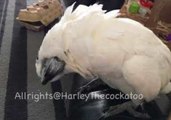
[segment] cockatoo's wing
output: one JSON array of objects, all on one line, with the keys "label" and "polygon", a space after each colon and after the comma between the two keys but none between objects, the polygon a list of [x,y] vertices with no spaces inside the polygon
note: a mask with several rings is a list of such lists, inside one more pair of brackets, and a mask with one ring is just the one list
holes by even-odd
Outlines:
[{"label": "cockatoo's wing", "polygon": [[[171,77],[170,70],[171,72],[171,55],[169,49],[162,43],[160,39],[156,37],[152,31],[145,27],[141,24],[133,20],[126,18],[116,18],[118,11],[112,11],[106,14],[101,5],[96,4],[88,7],[83,5],[79,6],[72,13],[73,6],[69,7],[66,11],[60,22],[53,27],[47,34],[43,42],[39,52],[39,58],[48,58],[53,56],[57,56],[61,59],[65,61],[66,65],[69,65],[73,71],[78,73],[88,79],[95,75],[98,75],[103,78],[105,82],[109,84],[111,87],[114,86],[119,89],[125,91],[125,92],[130,90],[122,88],[129,88],[126,83],[130,82],[132,89],[136,88],[136,90],[141,92],[144,90],[138,89],[140,83],[144,81],[144,84],[153,85],[154,79],[158,81],[154,84],[156,92],[152,92],[157,95],[157,91],[166,88],[164,87],[168,84]],[[147,72],[152,72],[148,79],[144,80],[140,77],[142,72],[147,78],[145,65],[149,67],[149,71]],[[131,66],[135,67],[139,65],[142,67],[139,71],[135,69],[131,70]],[[128,70],[135,72],[135,76],[131,76]],[[153,99],[154,94],[151,98],[149,94],[147,100]],[[121,79],[123,77],[123,81],[119,82],[117,81]],[[140,59],[135,59],[137,55],[142,57],[137,57]],[[145,59],[151,59],[144,63],[142,62],[147,60]],[[128,78],[127,81],[124,81],[125,77]],[[137,81],[137,76],[141,79]],[[135,65],[134,63],[128,61],[134,61]],[[156,76],[157,72],[159,74]],[[137,84],[134,86],[132,85]]]}]

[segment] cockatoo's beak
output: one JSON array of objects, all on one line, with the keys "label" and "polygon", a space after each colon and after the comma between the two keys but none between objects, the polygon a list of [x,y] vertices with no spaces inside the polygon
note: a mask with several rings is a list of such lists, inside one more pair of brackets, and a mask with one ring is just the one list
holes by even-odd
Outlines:
[{"label": "cockatoo's beak", "polygon": [[49,81],[53,82],[51,81],[55,81],[61,78],[64,74],[63,72],[65,67],[65,62],[56,57],[52,57],[54,58],[47,59],[44,64],[42,68],[41,77],[41,83],[44,85],[48,83]]}]

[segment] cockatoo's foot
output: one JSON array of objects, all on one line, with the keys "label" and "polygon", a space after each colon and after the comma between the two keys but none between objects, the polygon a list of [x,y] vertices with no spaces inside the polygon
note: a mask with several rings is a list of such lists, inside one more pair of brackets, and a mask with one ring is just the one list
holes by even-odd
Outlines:
[{"label": "cockatoo's foot", "polygon": [[96,78],[92,80],[78,89],[77,92],[82,93],[86,91],[90,91],[91,89],[92,88],[98,84],[99,84],[99,80],[100,79]]},{"label": "cockatoo's foot", "polygon": [[136,111],[136,109],[135,111],[136,107],[132,101],[129,101],[115,106],[110,107],[109,110],[108,110],[104,113],[103,118],[105,118],[116,115],[125,111],[126,111],[132,115],[137,118],[149,119],[151,117],[146,113],[142,113]]}]

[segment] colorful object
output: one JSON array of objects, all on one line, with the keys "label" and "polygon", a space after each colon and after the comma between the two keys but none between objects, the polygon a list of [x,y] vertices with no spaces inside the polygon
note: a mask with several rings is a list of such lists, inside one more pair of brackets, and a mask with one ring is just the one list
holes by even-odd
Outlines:
[{"label": "colorful object", "polygon": [[141,6],[139,10],[139,13],[143,16],[145,16],[152,7],[153,6],[153,2],[152,2],[148,0],[139,0],[140,6]]},{"label": "colorful object", "polygon": [[144,7],[148,8],[152,8],[153,4],[154,3],[148,0],[140,0],[140,4]]},{"label": "colorful object", "polygon": [[149,9],[145,7],[140,7],[139,12],[140,15],[144,16],[148,13]]},{"label": "colorful object", "polygon": [[140,5],[136,2],[132,2],[129,8],[129,12],[134,14],[138,13],[139,9],[140,9]]},{"label": "colorful object", "polygon": [[167,37],[167,40],[170,41],[171,41],[171,35],[170,33]]}]

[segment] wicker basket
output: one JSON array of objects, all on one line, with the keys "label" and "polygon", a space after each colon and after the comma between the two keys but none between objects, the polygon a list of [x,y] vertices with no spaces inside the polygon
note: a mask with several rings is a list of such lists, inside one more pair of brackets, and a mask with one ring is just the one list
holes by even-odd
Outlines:
[{"label": "wicker basket", "polygon": [[[165,8],[166,10],[166,3],[168,8],[167,10],[170,9],[171,11],[171,1],[169,0],[164,0],[162,1],[158,0],[158,1],[154,3],[154,7],[152,8],[151,13],[147,14],[144,16],[142,16],[138,14],[132,14],[128,12],[128,8],[130,4],[129,0],[125,0],[125,3],[124,4],[120,10],[121,15],[117,17],[124,17],[132,19],[137,21],[141,23],[153,31],[171,50],[171,42],[168,42],[167,39],[166,40],[168,34],[171,34],[171,20],[170,23],[166,23],[166,22],[162,20],[164,19],[160,17],[160,14],[164,15],[163,14],[163,12],[167,11],[165,10],[161,10]],[[170,6],[167,4],[170,3]]]},{"label": "wicker basket", "polygon": [[139,14],[132,14],[128,12],[128,11],[130,4],[129,0],[125,0],[125,2],[121,9],[120,10],[120,14],[121,12],[120,16],[117,17],[124,17],[132,19],[137,21],[143,24],[147,23],[146,22],[149,18],[149,14],[145,15],[146,16],[142,16]]}]

